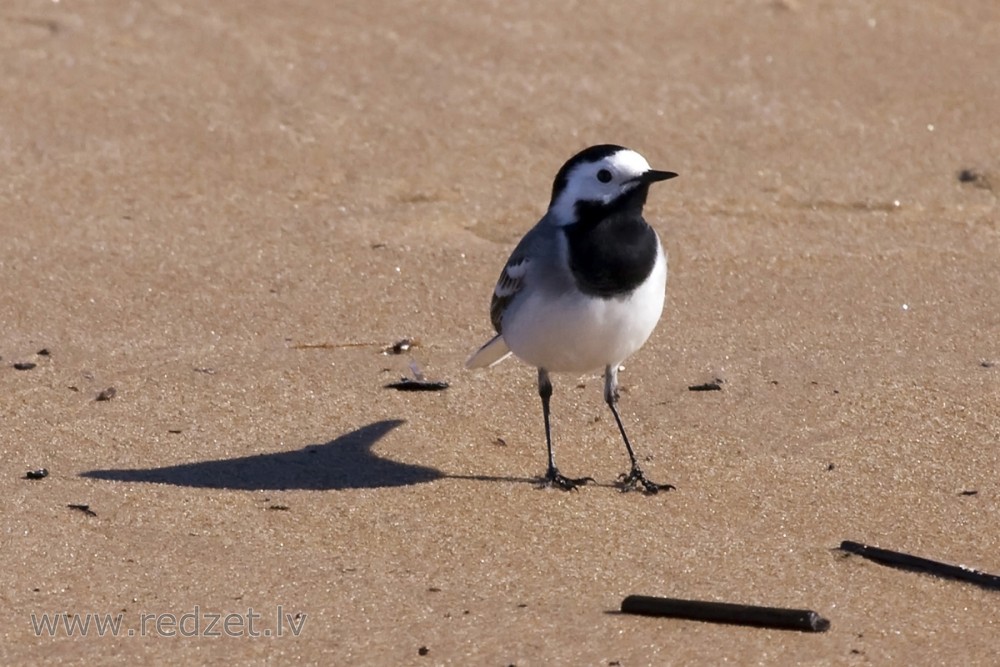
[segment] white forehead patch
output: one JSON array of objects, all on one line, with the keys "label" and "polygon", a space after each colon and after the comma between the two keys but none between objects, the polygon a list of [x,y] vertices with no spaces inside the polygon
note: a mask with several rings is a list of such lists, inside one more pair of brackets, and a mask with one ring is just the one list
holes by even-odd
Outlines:
[{"label": "white forehead patch", "polygon": [[651,168],[646,159],[641,155],[633,150],[625,149],[615,153],[604,161],[608,163],[621,174],[627,177],[632,177],[637,176],[650,170]]},{"label": "white forehead patch", "polygon": [[[638,153],[629,149],[623,149],[597,161],[578,164],[570,172],[564,189],[550,208],[551,222],[557,225],[572,224],[575,220],[577,202],[582,200],[609,202],[636,186],[631,180],[651,169],[646,159]],[[612,172],[612,180],[605,182],[598,179],[598,173],[603,170]]]}]

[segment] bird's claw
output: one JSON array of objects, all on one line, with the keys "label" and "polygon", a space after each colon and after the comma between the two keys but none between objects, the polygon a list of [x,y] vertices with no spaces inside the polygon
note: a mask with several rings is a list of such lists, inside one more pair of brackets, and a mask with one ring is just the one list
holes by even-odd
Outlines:
[{"label": "bird's claw", "polygon": [[568,491],[572,491],[590,482],[594,482],[594,479],[590,477],[574,478],[569,478],[563,475],[557,469],[550,469],[546,475],[542,482],[542,488],[555,487]]},{"label": "bird's claw", "polygon": [[622,492],[626,492],[640,490],[649,495],[655,494],[661,491],[675,490],[676,486],[669,484],[658,484],[651,481],[646,478],[643,472],[638,466],[634,466],[628,474],[623,473],[619,476],[617,485]]}]

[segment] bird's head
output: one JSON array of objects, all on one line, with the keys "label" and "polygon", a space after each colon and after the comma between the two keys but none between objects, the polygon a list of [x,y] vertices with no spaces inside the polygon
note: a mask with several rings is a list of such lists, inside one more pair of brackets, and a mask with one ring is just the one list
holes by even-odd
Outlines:
[{"label": "bird's head", "polygon": [[581,205],[589,209],[611,209],[620,203],[632,200],[641,208],[650,184],[676,177],[676,173],[651,169],[645,158],[635,151],[616,145],[605,144],[590,147],[573,156],[564,164],[555,177],[549,209],[558,225],[571,224],[577,220]]}]

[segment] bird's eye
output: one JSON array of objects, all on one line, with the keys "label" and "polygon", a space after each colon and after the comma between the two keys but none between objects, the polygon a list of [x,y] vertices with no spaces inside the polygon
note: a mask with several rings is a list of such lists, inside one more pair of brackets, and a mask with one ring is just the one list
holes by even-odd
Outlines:
[{"label": "bird's eye", "polygon": [[608,183],[612,180],[612,176],[611,172],[607,169],[600,169],[597,174],[597,178],[600,182],[604,183]]}]

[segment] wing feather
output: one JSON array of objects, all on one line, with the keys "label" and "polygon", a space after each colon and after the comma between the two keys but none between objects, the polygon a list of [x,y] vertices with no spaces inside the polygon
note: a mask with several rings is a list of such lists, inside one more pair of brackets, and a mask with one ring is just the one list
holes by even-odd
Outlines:
[{"label": "wing feather", "polygon": [[498,333],[502,333],[502,318],[507,306],[523,287],[525,278],[530,261],[526,256],[517,257],[513,255],[504,268],[496,284],[491,302],[490,312],[492,324]]},{"label": "wing feather", "polygon": [[522,238],[510,256],[494,288],[490,308],[490,316],[497,335],[478,350],[467,362],[469,368],[495,365],[512,354],[503,338],[503,321],[504,315],[510,305],[526,287],[529,273],[533,273],[532,266],[535,262],[543,261],[553,251],[552,246],[559,232],[557,227],[547,223],[545,218]]}]

